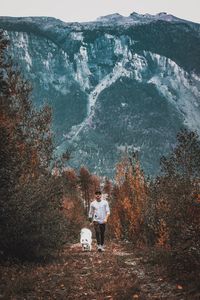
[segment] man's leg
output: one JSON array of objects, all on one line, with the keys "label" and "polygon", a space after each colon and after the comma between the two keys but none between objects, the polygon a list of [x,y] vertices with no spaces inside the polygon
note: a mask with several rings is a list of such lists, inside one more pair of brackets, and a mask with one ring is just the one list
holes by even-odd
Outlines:
[{"label": "man's leg", "polygon": [[92,222],[94,223],[94,227],[96,236],[97,245],[101,245],[101,239],[100,224],[97,222]]},{"label": "man's leg", "polygon": [[104,239],[105,235],[106,224],[99,224],[100,230],[100,238],[101,244],[103,247],[104,243]]}]

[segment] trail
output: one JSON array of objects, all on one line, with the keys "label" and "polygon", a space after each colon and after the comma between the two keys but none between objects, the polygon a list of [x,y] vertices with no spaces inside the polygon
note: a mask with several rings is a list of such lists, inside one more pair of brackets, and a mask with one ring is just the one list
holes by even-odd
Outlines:
[{"label": "trail", "polygon": [[62,300],[74,300],[79,299],[86,300],[102,300],[106,299],[115,300],[144,299],[150,300],[155,299],[175,300],[176,299],[189,299],[184,294],[184,290],[178,290],[175,283],[169,282],[161,270],[154,266],[148,264],[141,252],[136,251],[131,244],[111,242],[107,242],[106,251],[102,253],[97,252],[95,246],[91,252],[82,252],[80,244],[71,244],[67,245],[62,253],[50,263],[34,265],[29,264],[6,266],[1,266],[0,271],[1,280],[0,285],[0,299],[23,299],[34,300],[38,299],[45,300],[51,299]]}]

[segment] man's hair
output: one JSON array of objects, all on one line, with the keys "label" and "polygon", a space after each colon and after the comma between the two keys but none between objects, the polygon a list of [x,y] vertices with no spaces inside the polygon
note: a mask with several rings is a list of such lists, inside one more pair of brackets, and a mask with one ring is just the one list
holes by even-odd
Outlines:
[{"label": "man's hair", "polygon": [[195,199],[199,197],[200,193],[196,192],[193,192],[192,194],[192,198]]},{"label": "man's hair", "polygon": [[96,190],[98,191],[95,191],[95,195],[101,195],[102,194],[100,190]]}]

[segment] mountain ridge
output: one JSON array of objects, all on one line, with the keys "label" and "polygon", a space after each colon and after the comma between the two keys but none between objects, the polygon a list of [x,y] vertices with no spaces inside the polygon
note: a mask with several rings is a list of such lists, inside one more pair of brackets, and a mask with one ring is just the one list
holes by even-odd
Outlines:
[{"label": "mountain ridge", "polygon": [[25,76],[33,85],[33,101],[38,107],[43,103],[40,99],[47,99],[54,111],[53,129],[56,135],[56,154],[61,153],[67,147],[72,147],[74,151],[74,156],[70,163],[74,168],[84,164],[96,173],[113,175],[114,166],[125,148],[133,149],[140,149],[142,166],[149,174],[155,174],[159,168],[159,157],[168,153],[174,142],[177,131],[183,126],[200,132],[199,118],[200,114],[200,58],[199,51],[200,47],[199,24],[191,23],[163,13],[154,16],[134,14],[128,17],[116,15],[102,17],[101,21],[96,21],[80,23],[65,23],[57,19],[45,17],[29,18],[0,18],[0,28],[6,30],[11,42],[10,53],[19,64]]}]

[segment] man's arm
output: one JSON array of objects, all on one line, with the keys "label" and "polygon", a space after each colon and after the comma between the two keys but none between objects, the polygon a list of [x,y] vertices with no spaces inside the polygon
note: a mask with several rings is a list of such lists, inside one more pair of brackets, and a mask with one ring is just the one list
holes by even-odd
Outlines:
[{"label": "man's arm", "polygon": [[108,202],[106,200],[106,216],[104,220],[104,223],[107,223],[108,219],[110,215],[110,210]]},{"label": "man's arm", "polygon": [[93,208],[92,203],[90,203],[90,207],[88,217],[89,221],[92,222],[93,218],[94,210],[94,206]]},{"label": "man's arm", "polygon": [[105,219],[104,218],[104,223],[107,223],[108,219],[108,218],[110,215],[110,213],[107,213]]}]

